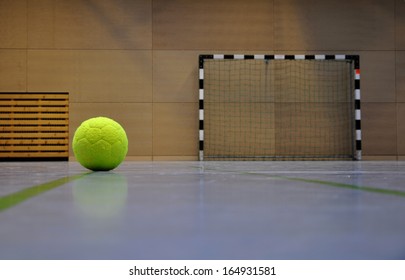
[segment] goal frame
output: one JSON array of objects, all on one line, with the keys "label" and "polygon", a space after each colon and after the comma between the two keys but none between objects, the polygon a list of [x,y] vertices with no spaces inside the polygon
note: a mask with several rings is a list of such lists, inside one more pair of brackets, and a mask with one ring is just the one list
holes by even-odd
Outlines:
[{"label": "goal frame", "polygon": [[354,126],[355,130],[354,135],[354,153],[353,160],[361,160],[362,156],[361,116],[360,95],[360,55],[353,55],[337,54],[333,55],[327,54],[303,55],[275,54],[201,54],[199,57],[199,160],[204,161],[204,63],[208,60],[341,60],[352,61],[354,65],[354,82],[354,90],[353,94],[354,100]]}]

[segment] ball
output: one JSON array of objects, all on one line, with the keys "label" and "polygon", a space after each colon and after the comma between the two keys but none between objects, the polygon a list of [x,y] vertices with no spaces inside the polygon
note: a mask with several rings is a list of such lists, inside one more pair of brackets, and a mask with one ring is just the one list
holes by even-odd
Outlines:
[{"label": "ball", "polygon": [[78,162],[85,168],[95,171],[106,171],[114,169],[124,160],[128,150],[128,141],[126,133],[123,127],[118,122],[106,117],[95,117],[84,121],[77,129],[74,134],[72,146],[73,148],[73,152]]}]

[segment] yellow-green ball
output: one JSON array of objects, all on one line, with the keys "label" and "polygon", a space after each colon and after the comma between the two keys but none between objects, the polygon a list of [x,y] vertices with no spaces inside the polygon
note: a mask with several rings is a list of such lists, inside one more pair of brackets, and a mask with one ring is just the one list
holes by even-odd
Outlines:
[{"label": "yellow-green ball", "polygon": [[128,149],[128,141],[126,133],[122,126],[118,122],[106,117],[96,117],[84,121],[77,129],[74,135],[72,144],[74,155],[79,163],[86,168],[95,171],[107,171],[116,168],[125,159]]}]

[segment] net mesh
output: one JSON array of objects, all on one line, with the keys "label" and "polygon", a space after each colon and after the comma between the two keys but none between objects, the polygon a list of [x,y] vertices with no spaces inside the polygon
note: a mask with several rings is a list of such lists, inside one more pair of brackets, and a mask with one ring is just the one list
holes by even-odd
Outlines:
[{"label": "net mesh", "polygon": [[288,160],[317,159],[352,159],[354,155],[354,127],[353,66],[350,60],[258,60],[216,59],[204,61],[204,160],[267,160],[284,159]]}]

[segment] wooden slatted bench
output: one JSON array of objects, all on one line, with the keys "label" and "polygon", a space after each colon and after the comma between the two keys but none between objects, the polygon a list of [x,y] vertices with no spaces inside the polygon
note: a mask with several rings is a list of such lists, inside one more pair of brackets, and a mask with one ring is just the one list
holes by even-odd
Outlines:
[{"label": "wooden slatted bench", "polygon": [[0,161],[25,160],[68,160],[69,154],[69,93],[24,93],[26,92],[4,93],[0,93]]}]

